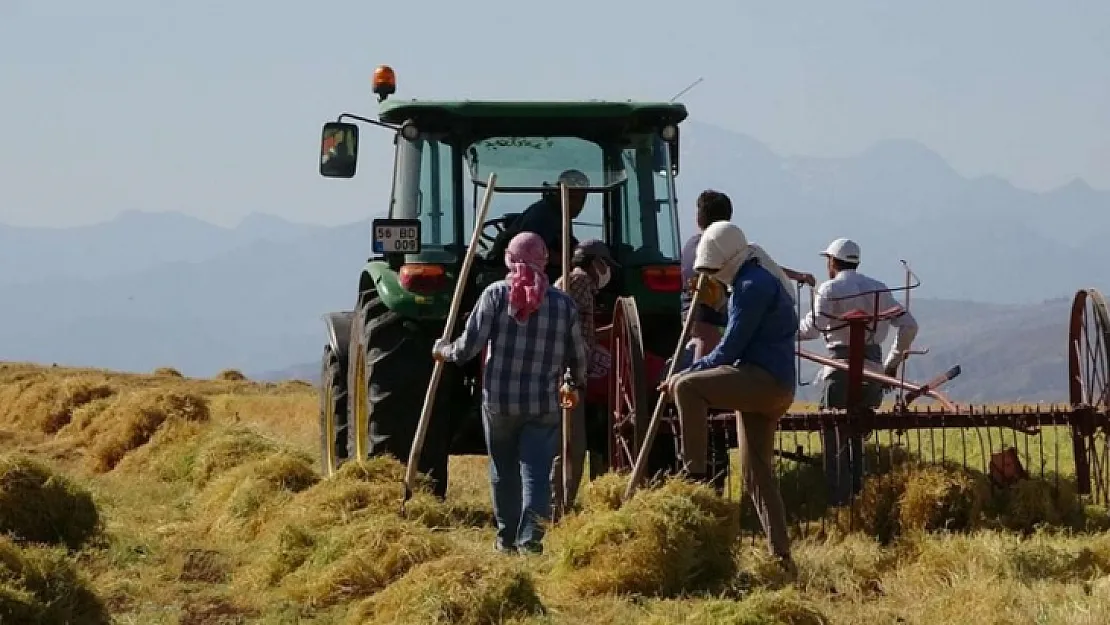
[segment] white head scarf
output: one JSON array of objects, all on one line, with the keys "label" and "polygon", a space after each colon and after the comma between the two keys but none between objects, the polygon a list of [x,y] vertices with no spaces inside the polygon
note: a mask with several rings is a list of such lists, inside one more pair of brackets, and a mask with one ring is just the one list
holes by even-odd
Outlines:
[{"label": "white head scarf", "polygon": [[711,276],[727,285],[731,286],[740,267],[753,257],[758,259],[761,266],[774,275],[780,282],[792,300],[796,297],[794,285],[777,264],[759,245],[749,243],[743,231],[733,223],[721,220],[712,224],[705,229],[697,245],[694,266],[695,270],[708,270]]}]

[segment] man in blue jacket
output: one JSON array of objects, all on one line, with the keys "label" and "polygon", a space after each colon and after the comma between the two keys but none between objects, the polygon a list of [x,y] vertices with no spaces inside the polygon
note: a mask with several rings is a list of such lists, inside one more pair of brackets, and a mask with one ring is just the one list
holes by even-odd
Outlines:
[{"label": "man in blue jacket", "polygon": [[694,269],[730,286],[726,327],[722,339],[713,350],[664,382],[659,390],[672,393],[681,423],[683,456],[690,479],[707,481],[708,410],[737,410],[745,483],[754,503],[771,550],[786,571],[794,573],[782,500],[773,471],[773,451],[778,422],[793,402],[796,388],[795,337],[798,325],[790,280],[762,249],[749,244],[742,230],[730,222],[717,222],[706,228],[697,246]]}]

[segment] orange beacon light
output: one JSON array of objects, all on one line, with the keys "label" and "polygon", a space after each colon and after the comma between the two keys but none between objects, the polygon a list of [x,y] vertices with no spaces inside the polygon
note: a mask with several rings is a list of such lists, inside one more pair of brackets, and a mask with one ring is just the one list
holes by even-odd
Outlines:
[{"label": "orange beacon light", "polygon": [[373,92],[378,95],[379,102],[383,101],[396,90],[396,80],[394,70],[387,65],[381,65],[374,70],[372,82]]}]

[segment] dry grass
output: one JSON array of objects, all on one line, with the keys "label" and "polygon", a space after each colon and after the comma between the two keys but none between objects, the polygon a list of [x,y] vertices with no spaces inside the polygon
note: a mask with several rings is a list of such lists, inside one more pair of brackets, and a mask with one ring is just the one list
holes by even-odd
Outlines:
[{"label": "dry grass", "polygon": [[[854,623],[1110,623],[1110,537],[1099,532],[1109,519],[1081,506],[1068,480],[1029,480],[1003,490],[985,488],[982,472],[937,465],[923,471],[906,466],[904,451],[888,453],[883,475],[869,479],[851,530],[795,540],[799,578],[792,584],[780,574],[760,541],[738,540],[737,505],[679,481],[640,491],[629,504],[618,505],[625,479],[606,475],[582,489],[579,510],[552,530],[543,556],[514,557],[495,555],[485,459],[453,458],[452,483],[445,503],[419,489],[400,517],[402,465],[386,458],[345,465],[335,478],[321,480],[315,459],[317,395],[309,385],[220,379],[194,380],[163,372],[148,375],[0,364],[0,452],[8,453],[0,471],[0,521],[16,538],[0,540],[0,623],[108,623],[186,625],[233,623],[344,625],[350,623],[574,624],[617,623]],[[808,489],[820,488],[811,468],[796,475]],[[786,490],[792,507],[802,500]]]},{"label": "dry grass", "polygon": [[37,462],[25,456],[0,456],[0,533],[8,534],[20,541],[63,545],[72,548],[78,548],[98,533],[101,528],[100,516],[90,493],[63,476],[56,474]]},{"label": "dry grass", "polygon": [[0,537],[0,622],[15,625],[69,625],[78,623],[90,625],[107,625],[110,621],[106,608],[89,586],[88,581],[78,571],[63,550],[18,546],[8,538]]}]

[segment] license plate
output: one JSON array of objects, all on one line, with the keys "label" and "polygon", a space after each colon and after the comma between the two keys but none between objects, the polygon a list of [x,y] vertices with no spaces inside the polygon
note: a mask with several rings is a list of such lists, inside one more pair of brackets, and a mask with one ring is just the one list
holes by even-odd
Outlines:
[{"label": "license plate", "polygon": [[374,219],[372,225],[372,243],[373,251],[378,254],[414,254],[421,252],[421,224],[420,220],[400,219]]}]

